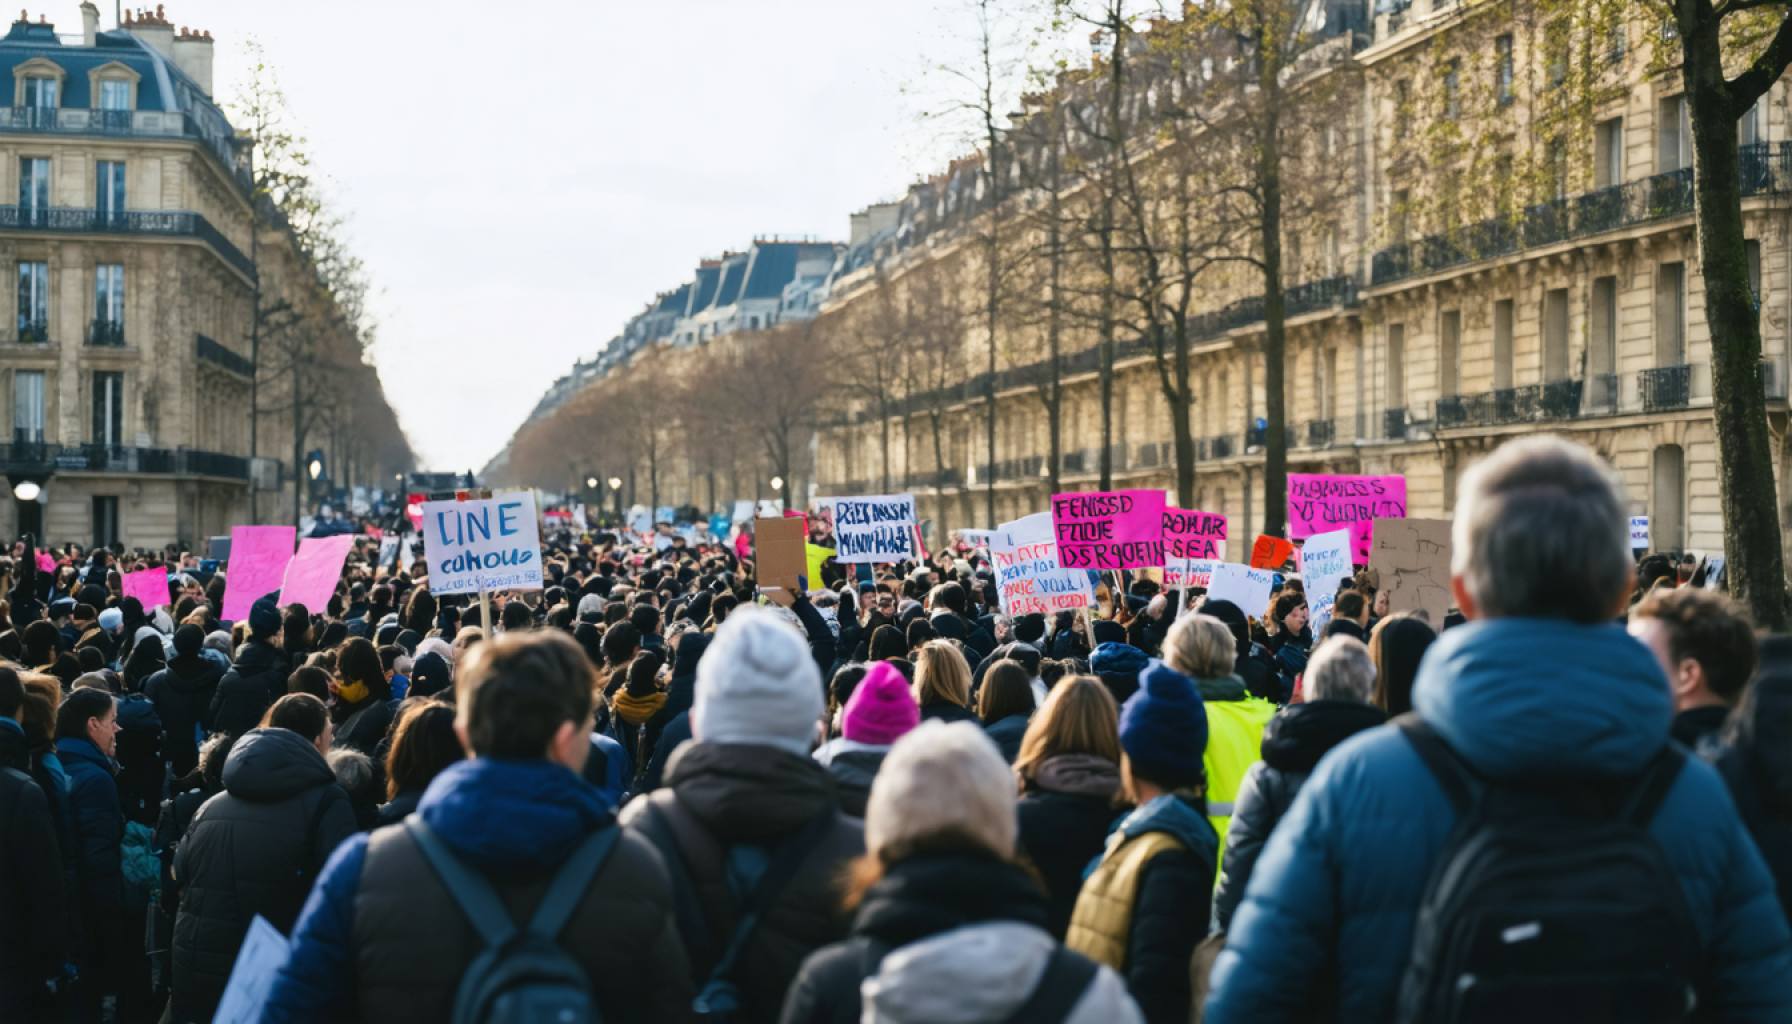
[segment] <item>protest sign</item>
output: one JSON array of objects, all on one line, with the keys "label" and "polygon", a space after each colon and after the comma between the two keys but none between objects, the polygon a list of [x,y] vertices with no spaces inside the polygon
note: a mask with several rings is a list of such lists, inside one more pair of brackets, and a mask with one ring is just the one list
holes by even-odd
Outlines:
[{"label": "protest sign", "polygon": [[1230,601],[1248,616],[1262,616],[1269,603],[1275,575],[1272,571],[1233,563],[1218,563],[1213,567],[1208,590],[1208,599]]},{"label": "protest sign", "polygon": [[218,561],[227,561],[230,554],[230,538],[226,536],[208,537],[206,558]]},{"label": "protest sign", "polygon": [[1210,587],[1213,567],[1220,562],[1215,559],[1186,559],[1178,566],[1166,567],[1163,571],[1162,585],[1167,589],[1200,588]]},{"label": "protest sign", "polygon": [[232,528],[222,619],[233,622],[245,620],[255,600],[281,589],[286,567],[293,555],[298,530],[290,526],[237,526]]},{"label": "protest sign", "polygon": [[1253,545],[1249,563],[1254,568],[1281,569],[1294,554],[1294,546],[1291,541],[1269,535],[1258,535]]},{"label": "protest sign", "polygon": [[957,540],[972,548],[989,548],[998,543],[1011,543],[1006,534],[998,530],[960,529],[952,532]]},{"label": "protest sign", "polygon": [[1053,494],[1051,513],[1060,566],[1067,569],[1133,569],[1165,565],[1164,519],[1165,497],[1161,490],[1127,490],[1123,491]]},{"label": "protest sign", "polygon": [[807,542],[805,546],[807,575],[810,593],[824,589],[822,572],[825,561],[830,557],[836,557],[836,550],[820,545]]},{"label": "protest sign", "polygon": [[1339,585],[1353,574],[1351,539],[1347,528],[1309,536],[1300,554],[1300,568],[1308,599],[1310,616],[1314,635],[1318,637],[1331,617]]},{"label": "protest sign", "polygon": [[407,518],[411,523],[413,530],[422,531],[423,506],[427,499],[427,495],[422,493],[412,493],[407,495],[405,513]]},{"label": "protest sign", "polygon": [[377,567],[385,567],[390,568],[393,564],[393,560],[398,553],[400,537],[396,534],[387,534],[380,539],[380,545],[377,560]]},{"label": "protest sign", "polygon": [[1629,520],[1629,526],[1630,546],[1632,550],[1648,550],[1651,545],[1650,520],[1648,516],[1631,516]]},{"label": "protest sign", "polygon": [[754,548],[756,584],[761,587],[776,587],[793,597],[798,591],[798,578],[807,572],[806,530],[804,519],[779,517],[754,519]]},{"label": "protest sign", "polygon": [[1410,611],[1423,612],[1434,629],[1441,629],[1445,615],[1453,603],[1450,587],[1451,521],[1445,520],[1406,519],[1376,519],[1370,566],[1379,576],[1382,590],[1388,593],[1390,612]]},{"label": "protest sign", "polygon": [[1404,518],[1407,513],[1406,481],[1399,475],[1358,476],[1289,473],[1288,478],[1288,514],[1291,540],[1302,540],[1314,534],[1348,526],[1352,534],[1354,564],[1366,564],[1369,556],[1374,520],[1378,518]]},{"label": "protest sign", "polygon": [[1226,516],[1194,510],[1166,507],[1163,514],[1163,538],[1167,555],[1166,568],[1175,565],[1178,560],[1194,559],[1215,560],[1224,558],[1223,544],[1228,537],[1228,522]]},{"label": "protest sign", "polygon": [[55,557],[46,551],[38,550],[35,559],[38,570],[44,573],[52,574],[56,572],[58,563]]},{"label": "protest sign", "polygon": [[1088,570],[1059,568],[1051,514],[1041,512],[999,526],[992,534],[990,549],[1003,613],[1011,617],[1030,613],[1052,614],[1061,610],[1081,610],[1094,603],[1094,593]]},{"label": "protest sign", "polygon": [[[727,537],[733,522],[728,515],[718,514],[709,517],[708,525],[711,535],[719,540]],[[749,506],[748,511],[751,511]]]},{"label": "protest sign", "polygon": [[170,603],[167,571],[163,566],[138,570],[122,576],[122,592],[124,597],[136,597],[146,613]]},{"label": "protest sign", "polygon": [[286,965],[290,952],[290,941],[274,926],[257,913],[252,919],[239,949],[213,1020],[214,1024],[253,1024],[260,1019],[263,1008],[279,970]]},{"label": "protest sign", "polygon": [[322,611],[333,594],[354,540],[353,534],[318,538],[306,538],[300,541],[297,554],[286,568],[279,604],[301,603],[309,610]]},{"label": "protest sign", "polygon": [[890,563],[916,559],[916,509],[913,494],[833,498],[825,503],[832,508],[834,538],[837,550],[836,559],[840,564],[871,563]]},{"label": "protest sign", "polygon": [[524,491],[479,500],[430,502],[423,505],[425,554],[428,566],[428,587],[432,594],[459,594],[501,590],[543,590],[538,521],[533,496]]},{"label": "protest sign", "polygon": [[754,517],[754,502],[749,500],[736,500],[730,517],[732,525],[741,525],[751,521]]}]

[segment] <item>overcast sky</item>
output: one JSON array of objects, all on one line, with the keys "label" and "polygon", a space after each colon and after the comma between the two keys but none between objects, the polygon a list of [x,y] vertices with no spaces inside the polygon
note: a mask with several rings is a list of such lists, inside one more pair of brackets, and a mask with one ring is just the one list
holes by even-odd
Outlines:
[{"label": "overcast sky", "polygon": [[[891,197],[958,149],[945,128],[921,123],[945,87],[930,65],[955,60],[976,30],[964,0],[727,0],[474,3],[457,0],[169,0],[169,21],[211,31],[217,41],[215,94],[227,104],[247,70],[245,38],[258,40],[283,87],[378,291],[376,357],[386,389],[426,469],[477,469],[503,445],[553,379],[593,353],[656,293],[685,281],[698,260],[770,233],[844,239],[851,210]],[[80,30],[73,2],[45,9],[62,33]],[[103,28],[113,25],[113,4],[100,0]]]}]

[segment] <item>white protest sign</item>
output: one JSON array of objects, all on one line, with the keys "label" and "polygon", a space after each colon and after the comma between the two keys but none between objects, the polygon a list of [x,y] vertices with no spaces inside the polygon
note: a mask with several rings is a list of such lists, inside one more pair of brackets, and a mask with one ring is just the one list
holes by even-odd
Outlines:
[{"label": "white protest sign", "polygon": [[1211,586],[1211,577],[1214,567],[1220,562],[1215,559],[1189,558],[1173,559],[1178,565],[1166,567],[1163,571],[1163,586],[1167,589],[1179,589],[1185,586],[1191,588],[1205,588]]},{"label": "white protest sign", "polygon": [[998,543],[1011,544],[1011,540],[1003,531],[993,530],[969,529],[960,529],[952,532],[957,539],[974,548],[989,548]]},{"label": "white protest sign", "polygon": [[389,567],[398,551],[399,537],[393,533],[381,536],[377,565]]},{"label": "white protest sign", "polygon": [[730,519],[733,525],[738,525],[750,522],[754,517],[754,502],[749,500],[738,500],[734,502]]},{"label": "white protest sign", "polygon": [[1069,570],[1058,567],[1055,536],[1050,512],[1042,512],[999,526],[990,547],[1003,612],[1010,617],[1032,613],[1051,614],[1061,610],[1079,611],[1094,604],[1094,590],[1088,570]]},{"label": "white protest sign", "polygon": [[439,595],[501,590],[543,590],[543,579],[536,511],[532,494],[517,492],[482,500],[426,502],[423,506],[425,551],[428,565],[429,591]]},{"label": "white protest sign", "polygon": [[915,530],[917,519],[915,500],[912,493],[880,496],[827,498],[833,509],[834,533],[837,551],[835,558],[839,564],[872,563],[890,563],[916,559]]},{"label": "white protest sign", "polygon": [[212,1019],[215,1024],[253,1024],[258,1021],[278,971],[284,966],[290,956],[290,941],[260,914],[253,917],[232,968],[222,998]]},{"label": "white protest sign", "polygon": [[1634,550],[1647,550],[1651,547],[1650,520],[1648,516],[1631,516],[1629,520],[1630,547]]},{"label": "white protest sign", "polygon": [[1308,536],[1300,555],[1300,565],[1309,605],[1313,632],[1317,636],[1331,617],[1339,585],[1353,575],[1351,534],[1347,528]]},{"label": "white protest sign", "polygon": [[1208,599],[1230,601],[1250,616],[1262,616],[1267,608],[1274,582],[1274,572],[1267,569],[1257,569],[1237,563],[1218,563],[1214,567],[1208,589]]}]

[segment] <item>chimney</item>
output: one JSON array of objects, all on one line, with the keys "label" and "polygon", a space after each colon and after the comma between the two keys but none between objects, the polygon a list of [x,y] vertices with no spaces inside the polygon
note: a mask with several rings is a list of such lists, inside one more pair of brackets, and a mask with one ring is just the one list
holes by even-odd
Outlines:
[{"label": "chimney", "polygon": [[172,58],[177,67],[197,84],[209,97],[212,93],[213,81],[213,41],[209,32],[202,32],[197,29],[190,30],[183,28],[173,42]]},{"label": "chimney", "polygon": [[83,46],[92,47],[96,45],[96,39],[99,26],[99,10],[91,0],[83,0],[80,6],[83,29]]},{"label": "chimney", "polygon": [[127,22],[133,35],[138,39],[168,59],[173,59],[173,43],[174,33],[172,24],[167,21],[162,5],[158,5],[154,10],[138,10],[134,19]]},{"label": "chimney", "polygon": [[850,214],[849,246],[857,246],[866,240],[870,235],[869,226],[870,212],[866,210]]}]

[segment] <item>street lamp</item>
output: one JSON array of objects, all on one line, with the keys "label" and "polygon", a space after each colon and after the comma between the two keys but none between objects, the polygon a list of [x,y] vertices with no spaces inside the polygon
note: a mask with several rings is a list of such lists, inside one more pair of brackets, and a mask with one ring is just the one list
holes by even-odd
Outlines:
[{"label": "street lamp", "polygon": [[594,476],[586,478],[586,485],[588,489],[595,490],[598,485],[598,481]]},{"label": "street lamp", "polygon": [[610,476],[607,481],[609,487],[612,493],[614,513],[619,529],[624,521],[621,490],[623,481],[619,476]]},{"label": "street lamp", "polygon": [[22,502],[29,502],[36,501],[41,493],[41,487],[37,482],[29,480],[22,480],[14,485],[13,494],[16,499]]},{"label": "street lamp", "polygon": [[308,469],[310,477],[314,482],[319,478],[323,470],[323,464],[321,460],[314,458],[309,462]]},{"label": "street lamp", "polygon": [[774,492],[780,492],[784,484],[784,479],[780,476],[774,476],[770,481],[770,485]]},{"label": "street lamp", "polygon": [[609,488],[613,491],[620,491],[622,484],[622,480],[618,477],[612,476],[607,481]]}]

